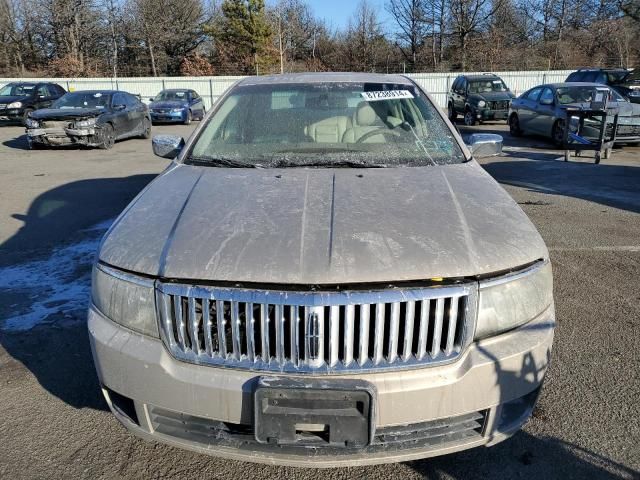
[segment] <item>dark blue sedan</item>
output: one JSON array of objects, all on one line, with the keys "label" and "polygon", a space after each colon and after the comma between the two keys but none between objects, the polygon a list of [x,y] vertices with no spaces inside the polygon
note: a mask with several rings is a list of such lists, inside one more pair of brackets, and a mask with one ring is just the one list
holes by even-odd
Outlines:
[{"label": "dark blue sedan", "polygon": [[156,97],[151,99],[149,106],[151,117],[153,123],[168,122],[176,122],[186,124],[190,124],[192,120],[202,120],[205,113],[205,108],[203,100],[194,90],[186,89],[167,89],[160,92]]}]

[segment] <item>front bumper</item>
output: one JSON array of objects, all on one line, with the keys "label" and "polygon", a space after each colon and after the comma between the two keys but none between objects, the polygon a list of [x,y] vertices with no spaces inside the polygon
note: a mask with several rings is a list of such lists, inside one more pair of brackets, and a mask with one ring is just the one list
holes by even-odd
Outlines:
[{"label": "front bumper", "polygon": [[[135,333],[112,322],[92,307],[89,311],[88,323],[95,364],[108,403],[115,416],[132,432],[142,437],[205,453],[233,459],[283,465],[327,467],[359,465],[403,461],[440,455],[483,445],[492,445],[507,438],[518,430],[531,414],[548,365],[555,323],[553,306],[523,327],[496,337],[472,344],[457,362],[448,365],[370,374],[355,374],[318,377],[300,376],[296,378],[363,380],[370,383],[376,392],[375,427],[379,438],[397,438],[397,432],[412,431],[412,442],[381,443],[360,449],[315,449],[259,444],[253,440],[253,395],[261,373],[242,370],[194,365],[175,360],[158,340]],[[467,424],[477,421],[477,427],[462,433],[454,431],[456,425]]]},{"label": "front bumper", "polygon": [[0,109],[0,121],[18,122],[22,122],[24,114],[24,110],[22,109]]},{"label": "front bumper", "polygon": [[174,112],[160,113],[152,111],[150,113],[152,122],[165,122],[169,123],[176,122],[181,122],[185,121],[186,117],[186,110],[183,110],[179,112]]},{"label": "front bumper", "polygon": [[507,120],[509,111],[507,110],[478,109],[476,112],[477,119],[482,121],[491,120]]},{"label": "front bumper", "polygon": [[92,126],[84,128],[28,128],[26,131],[29,143],[36,143],[51,146],[74,145],[97,146],[101,144],[97,128]]}]

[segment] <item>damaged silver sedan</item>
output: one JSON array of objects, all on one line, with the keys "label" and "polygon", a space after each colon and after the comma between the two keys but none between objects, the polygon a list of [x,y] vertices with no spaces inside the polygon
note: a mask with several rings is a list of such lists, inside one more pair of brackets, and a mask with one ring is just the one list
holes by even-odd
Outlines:
[{"label": "damaged silver sedan", "polygon": [[126,92],[107,90],[98,90],[94,91],[80,91],[66,94],[52,104],[51,108],[39,110],[31,113],[25,121],[30,149],[45,146],[80,145],[110,149],[117,140],[133,137],[149,138],[151,134],[151,119],[147,107],[134,96]]}]

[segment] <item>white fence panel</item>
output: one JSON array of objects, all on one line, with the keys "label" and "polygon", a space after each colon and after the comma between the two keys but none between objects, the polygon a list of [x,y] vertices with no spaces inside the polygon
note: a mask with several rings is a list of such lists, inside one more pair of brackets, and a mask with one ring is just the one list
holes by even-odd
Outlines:
[{"label": "white fence panel", "polygon": [[[222,93],[243,76],[218,76],[214,77],[141,77],[112,79],[106,78],[0,78],[0,85],[13,81],[52,81],[58,83],[68,90],[109,89],[123,90],[140,96],[146,102],[164,88],[188,88],[196,90],[204,99],[208,109]],[[517,96],[533,86],[545,83],[562,82],[572,70],[560,71],[534,71],[496,72]],[[413,79],[424,89],[432,95],[437,103],[442,107],[446,107],[447,93],[454,79],[463,73],[426,73],[408,74],[407,76]],[[465,72],[466,75],[479,74],[483,72]]]}]

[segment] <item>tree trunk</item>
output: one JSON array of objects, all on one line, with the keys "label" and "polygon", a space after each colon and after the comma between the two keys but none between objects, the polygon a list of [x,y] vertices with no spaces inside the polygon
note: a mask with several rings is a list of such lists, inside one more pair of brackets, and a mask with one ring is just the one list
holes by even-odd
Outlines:
[{"label": "tree trunk", "polygon": [[154,54],[153,51],[153,46],[148,36],[147,38],[147,42],[150,58],[152,70],[153,77],[158,77],[157,72]]}]

